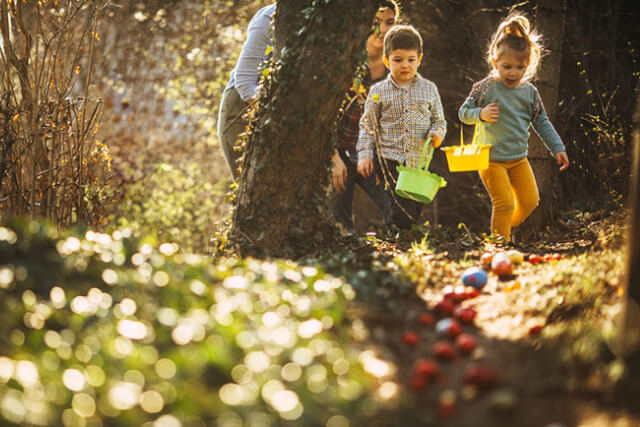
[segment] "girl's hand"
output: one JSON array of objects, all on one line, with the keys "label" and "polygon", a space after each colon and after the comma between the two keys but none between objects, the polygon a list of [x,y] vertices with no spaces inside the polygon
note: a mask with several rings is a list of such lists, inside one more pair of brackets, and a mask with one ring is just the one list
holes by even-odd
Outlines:
[{"label": "girl's hand", "polygon": [[563,171],[567,169],[569,165],[569,160],[567,155],[566,152],[560,152],[555,154],[555,159],[556,157],[557,164],[561,165],[559,169],[561,171]]},{"label": "girl's hand", "polygon": [[369,177],[373,171],[373,159],[369,158],[370,159],[363,159],[359,160],[357,166],[357,170],[359,174],[365,177]]},{"label": "girl's hand", "polygon": [[491,103],[484,107],[480,112],[480,119],[487,122],[496,122],[499,117],[499,112],[498,103]]},{"label": "girl's hand", "polygon": [[431,138],[431,144],[436,148],[437,148],[441,145],[442,141],[442,140],[441,136],[435,133],[431,132],[428,134],[428,138]]}]

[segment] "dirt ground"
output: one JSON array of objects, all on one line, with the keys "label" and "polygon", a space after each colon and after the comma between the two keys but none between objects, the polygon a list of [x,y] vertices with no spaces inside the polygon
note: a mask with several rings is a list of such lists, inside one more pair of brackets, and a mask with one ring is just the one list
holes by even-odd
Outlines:
[{"label": "dirt ground", "polygon": [[[486,252],[494,253],[503,250],[499,244],[460,237],[452,240],[432,238],[430,250],[422,252],[414,247],[411,257],[420,257],[420,277],[429,276],[428,280],[416,283],[411,277],[398,284],[398,257],[406,256],[412,245],[407,241],[370,239],[352,243],[355,276],[352,281],[359,295],[351,316],[362,321],[367,331],[363,344],[374,346],[380,357],[393,363],[397,369],[395,379],[402,389],[391,411],[381,413],[374,426],[521,426],[544,427],[603,426],[640,426],[640,411],[635,403],[640,389],[636,384],[623,390],[612,387],[596,374],[613,366],[614,357],[609,349],[597,348],[598,356],[584,367],[566,362],[562,350],[573,343],[542,339],[541,330],[561,330],[585,310],[580,303],[560,304],[550,314],[543,309],[551,300],[563,297],[552,287],[539,285],[549,282],[558,269],[569,268],[573,258],[585,254],[587,262],[599,256],[600,251],[613,245],[621,248],[624,243],[607,241],[607,236],[625,229],[627,218],[624,213],[602,211],[594,214],[567,216],[538,240],[523,243],[517,248],[526,258],[530,255],[559,254],[558,259],[533,264],[526,261],[515,267],[514,274],[501,278],[489,273],[488,282],[477,296],[458,303],[458,307],[473,307],[477,314],[471,324],[462,324],[462,332],[472,336],[478,345],[468,356],[460,353],[449,362],[434,358],[433,345],[444,337],[434,324],[439,320],[450,316],[439,313],[435,306],[451,288],[460,285],[463,270],[470,265],[480,266],[481,255]],[[620,310],[623,301],[617,279],[603,283],[600,325]],[[435,360],[440,371],[423,384],[415,383],[415,363],[424,358]],[[490,370],[489,379],[470,383],[465,378],[471,366],[485,366]],[[377,270],[376,274],[366,274],[372,267]],[[415,334],[412,340],[407,337],[407,332]]]}]

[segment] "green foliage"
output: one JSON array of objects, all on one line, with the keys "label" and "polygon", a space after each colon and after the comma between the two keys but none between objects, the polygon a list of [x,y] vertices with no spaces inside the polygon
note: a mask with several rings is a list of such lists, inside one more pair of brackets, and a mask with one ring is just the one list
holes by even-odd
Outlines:
[{"label": "green foliage", "polygon": [[136,234],[154,236],[160,241],[178,243],[183,249],[196,252],[205,252],[214,230],[214,218],[222,218],[226,181],[214,185],[206,178],[207,174],[200,163],[193,162],[183,167],[173,166],[167,163],[159,163],[151,173],[129,186],[117,214],[116,226],[131,228]]},{"label": "green foliage", "polygon": [[[0,228],[0,308],[3,314],[0,323],[0,394],[2,423],[45,425],[140,425],[154,421],[164,425],[225,425],[233,421],[242,425],[282,425],[287,419],[299,426],[325,425],[333,416],[336,423],[347,416],[355,425],[376,414],[382,403],[372,397],[377,380],[363,369],[371,360],[378,373],[385,363],[356,348],[345,312],[346,303],[355,297],[354,289],[343,281],[326,275],[319,267],[298,265],[289,261],[221,260],[214,264],[209,257],[184,254],[177,244],[166,243],[156,247],[118,231],[108,234],[92,232],[61,235],[46,225],[20,221]],[[46,277],[38,272],[44,259],[49,264]]]}]

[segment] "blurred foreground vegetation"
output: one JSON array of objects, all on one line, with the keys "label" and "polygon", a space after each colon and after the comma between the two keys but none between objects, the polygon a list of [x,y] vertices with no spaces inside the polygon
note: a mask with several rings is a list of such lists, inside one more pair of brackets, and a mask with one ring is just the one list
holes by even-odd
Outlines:
[{"label": "blurred foreground vegetation", "polygon": [[[445,240],[426,236],[402,252],[391,251],[388,243],[369,235],[364,245],[376,250],[363,261],[353,252],[335,252],[301,262],[246,259],[218,259],[186,252],[176,244],[131,237],[128,228],[108,234],[78,229],[60,232],[46,223],[15,219],[0,228],[0,419],[12,424],[83,426],[121,425],[170,426],[191,425],[250,426],[296,425],[313,426],[385,425],[393,419],[405,425],[435,425],[438,396],[465,393],[460,371],[476,357],[441,367],[443,380],[420,395],[411,390],[411,367],[416,359],[428,356],[437,337],[433,329],[417,322],[447,285],[458,285],[462,270],[478,263],[480,251],[491,241],[470,243],[464,231]],[[498,329],[506,338],[532,321],[545,326],[541,333],[518,344],[481,336],[477,327],[464,328],[482,341],[490,364],[500,364],[501,382],[526,395],[530,384],[520,367],[524,356],[532,373],[538,377],[542,369],[549,372],[544,381],[569,392],[581,390],[605,394],[625,373],[625,367],[608,349],[615,333],[614,318],[620,307],[624,218],[614,213],[600,226],[587,215],[574,217],[580,223],[568,244],[589,236],[594,250],[542,265],[519,267],[515,282],[501,282],[491,277],[487,295],[474,302],[478,311],[498,312],[512,327]],[[421,344],[413,349],[401,342],[405,330],[416,330]],[[450,244],[469,247],[467,252],[446,252]],[[463,399],[492,403],[493,398],[475,395]],[[491,425],[479,419],[474,425]]]},{"label": "blurred foreground vegetation", "polygon": [[3,420],[16,424],[63,425],[209,425],[215,419],[221,425],[266,426],[296,419],[296,425],[339,425],[345,414],[352,422],[374,416],[395,389],[375,378],[388,374],[389,366],[371,353],[355,347],[344,306],[355,296],[351,286],[315,267],[286,262],[266,262],[255,260],[222,260],[214,264],[209,257],[185,254],[174,244],[155,244],[127,237],[127,232],[71,234],[60,235],[49,226],[34,222],[19,222],[0,228],[0,301],[2,313],[0,325],[0,415]]}]

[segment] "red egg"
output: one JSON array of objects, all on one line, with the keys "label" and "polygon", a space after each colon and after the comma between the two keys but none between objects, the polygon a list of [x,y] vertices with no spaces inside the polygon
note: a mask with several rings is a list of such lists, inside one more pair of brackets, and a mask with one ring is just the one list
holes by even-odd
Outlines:
[{"label": "red egg", "polygon": [[472,323],[475,318],[477,314],[476,310],[471,307],[458,307],[454,312],[454,316],[459,320],[464,323]]},{"label": "red egg", "polygon": [[535,254],[531,254],[527,259],[528,262],[532,264],[537,264],[541,262],[542,260],[540,256]]},{"label": "red egg", "polygon": [[506,254],[501,252],[495,255],[492,260],[491,267],[493,273],[501,277],[504,276],[511,275],[513,270],[513,264],[509,258]]},{"label": "red egg", "polygon": [[419,391],[424,389],[428,384],[428,379],[423,377],[417,376],[411,377],[410,386],[414,391]]},{"label": "red egg", "polygon": [[454,304],[458,304],[466,299],[466,295],[465,286],[461,285],[454,287],[453,300]]},{"label": "red egg", "polygon": [[439,335],[454,338],[461,333],[462,329],[458,321],[452,318],[445,318],[440,320],[436,323],[435,328]]},{"label": "red egg", "polygon": [[494,369],[488,366],[479,364],[469,366],[465,372],[464,377],[464,383],[475,385],[479,388],[489,388],[496,383],[498,378],[497,374]]},{"label": "red egg", "polygon": [[450,361],[456,357],[456,352],[454,346],[449,342],[444,340],[440,340],[434,344],[434,355],[438,358],[445,361]]},{"label": "red egg", "polygon": [[455,289],[452,285],[448,285],[443,288],[442,292],[443,298],[444,300],[449,301],[454,304],[456,303],[456,298]]},{"label": "red egg", "polygon": [[413,367],[414,376],[423,377],[429,379],[439,374],[439,368],[437,363],[434,359],[423,358],[415,361]]},{"label": "red egg", "polygon": [[541,332],[543,328],[543,325],[533,325],[535,326],[531,326],[528,331],[529,335],[539,335]]},{"label": "red egg", "polygon": [[466,288],[465,286],[465,299],[471,299],[475,298],[479,295],[479,291],[475,288],[471,286],[467,286]]},{"label": "red egg", "polygon": [[434,324],[434,318],[431,314],[427,313],[421,313],[419,317],[419,322],[425,325],[430,325]]},{"label": "red egg", "polygon": [[441,314],[447,315],[451,315],[455,308],[454,304],[451,301],[444,299],[435,304],[433,310]]},{"label": "red egg", "polygon": [[402,338],[404,343],[412,347],[414,347],[418,344],[419,340],[419,335],[414,332],[405,332]]},{"label": "red egg", "polygon": [[463,333],[458,336],[456,340],[456,344],[463,354],[470,354],[476,347],[476,341],[473,336],[469,334]]},{"label": "red egg", "polygon": [[449,337],[454,338],[458,336],[462,331],[461,325],[456,321],[454,320],[449,327],[446,332]]}]

